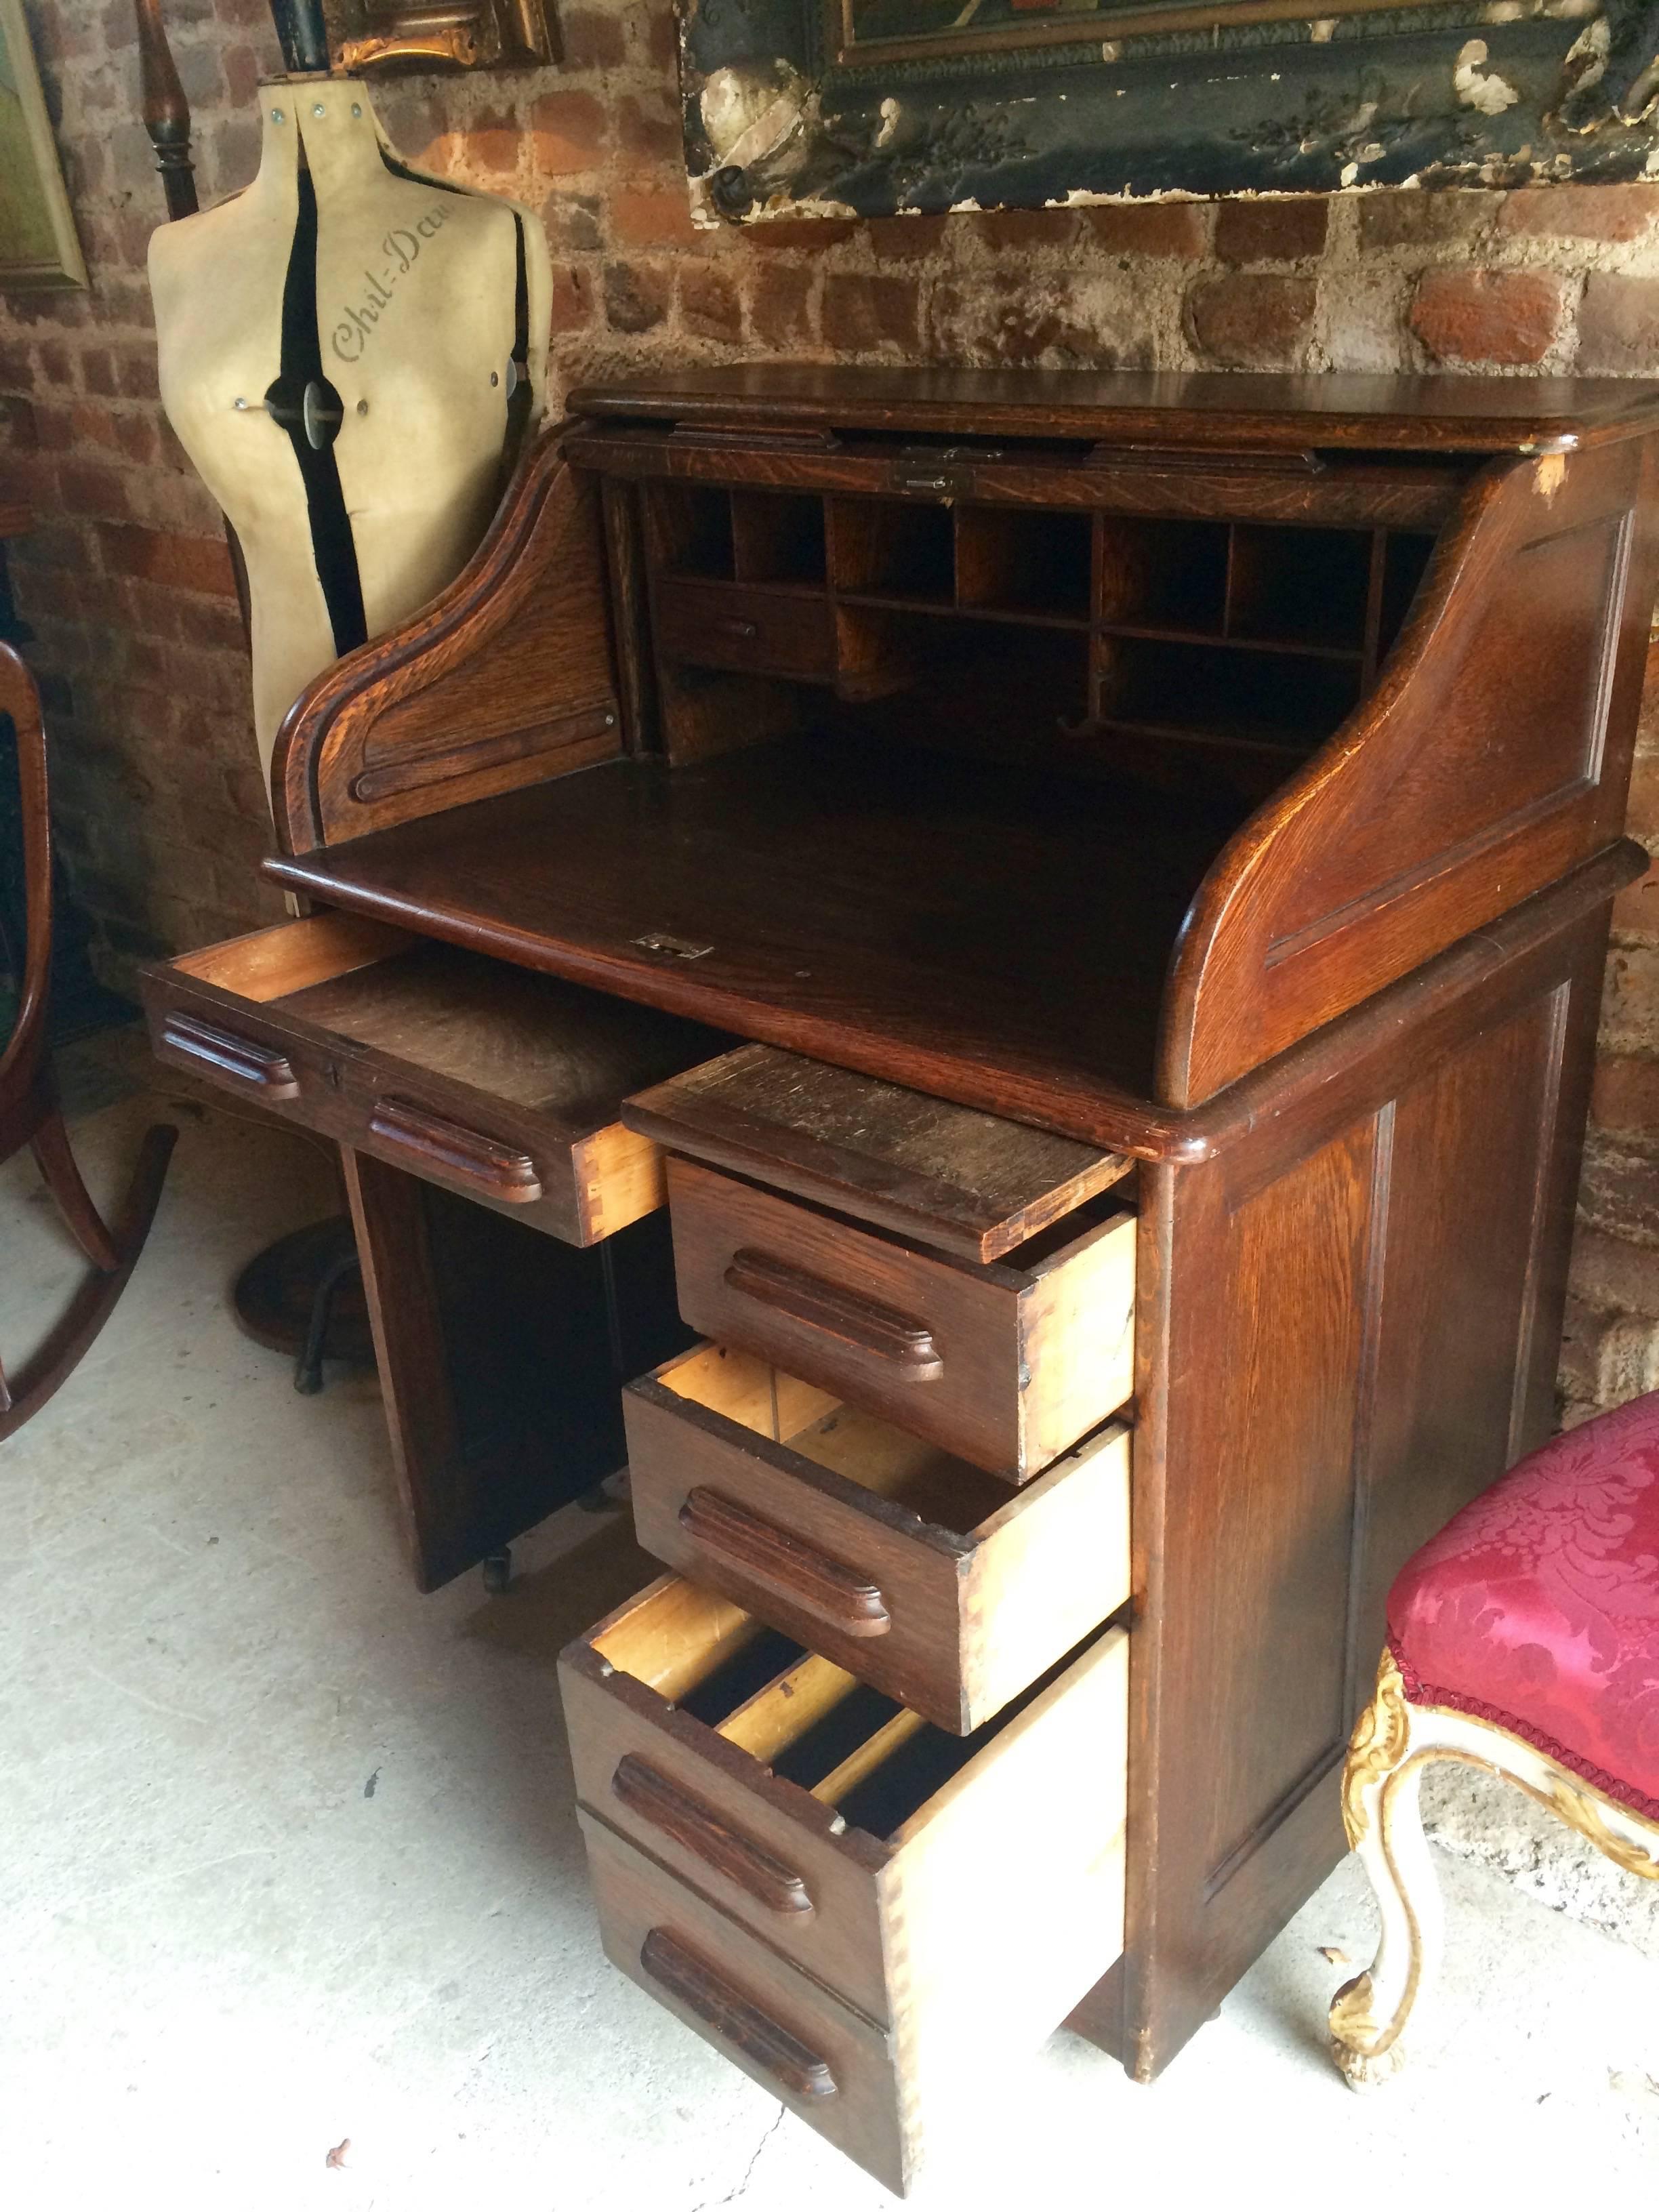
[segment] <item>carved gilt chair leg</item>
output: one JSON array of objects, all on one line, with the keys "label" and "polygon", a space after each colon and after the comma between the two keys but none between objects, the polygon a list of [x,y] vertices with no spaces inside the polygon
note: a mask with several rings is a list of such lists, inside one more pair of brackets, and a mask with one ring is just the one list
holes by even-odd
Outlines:
[{"label": "carved gilt chair leg", "polygon": [[1393,1658],[1384,1655],[1375,1699],[1357,1726],[1343,1785],[1343,1811],[1349,1838],[1370,1878],[1382,1919],[1381,1940],[1371,1968],[1338,1990],[1329,2017],[1334,2057],[1350,2087],[1364,2090],[1389,2079],[1403,2063],[1402,2034],[1417,1999],[1438,1963],[1442,1915],[1437,1882],[1421,1824],[1419,1792],[1427,1753],[1413,1746],[1412,1715]]}]

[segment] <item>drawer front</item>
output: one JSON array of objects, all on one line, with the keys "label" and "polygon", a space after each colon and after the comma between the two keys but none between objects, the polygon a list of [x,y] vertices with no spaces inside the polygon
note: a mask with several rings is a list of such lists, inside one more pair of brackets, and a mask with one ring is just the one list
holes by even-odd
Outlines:
[{"label": "drawer front", "polygon": [[[948,1730],[970,1734],[1115,1610],[1129,1595],[1129,1435],[1115,1425],[1064,1457],[1025,1489],[1003,1494],[984,1522],[963,1533],[927,1518],[927,1481],[915,1511],[899,1503],[910,1466],[931,1459],[935,1488],[956,1476],[970,1494],[999,1487],[978,1473],[740,1354],[701,1346],[624,1391],[633,1510],[641,1546],[676,1571],[715,1590]],[[830,1465],[765,1433],[769,1410],[784,1437],[824,1407],[835,1431],[813,1449],[839,1455]]]},{"label": "drawer front", "polygon": [[796,594],[743,586],[663,580],[657,587],[658,642],[665,659],[741,672],[830,679],[836,665],[834,616],[823,592]]},{"label": "drawer front", "polygon": [[689,1161],[670,1159],[668,1182],[680,1310],[688,1323],[717,1341],[746,1348],[1004,1479],[1023,1483],[1125,1403],[1133,1388],[1133,1221],[1128,1215],[1089,1236],[1075,1260],[1060,1260],[1034,1275],[1002,1263],[977,1267],[918,1252]]},{"label": "drawer front", "polygon": [[498,1209],[573,1244],[596,1243],[662,1205],[665,1194],[660,1152],[651,1141],[615,1123],[575,1136],[525,1109],[459,1084],[168,964],[147,969],[140,981],[153,1047],[160,1060],[342,1144]]},{"label": "drawer front", "polygon": [[587,1647],[578,1644],[561,1663],[561,1681],[578,1799],[873,2019],[885,2019],[888,2002],[879,1891],[885,1856],[879,1849],[836,1832],[835,1817],[805,1792],[777,1781],[751,1758],[677,1711],[627,1674],[612,1671]]},{"label": "drawer front", "polygon": [[856,2163],[897,2192],[906,2189],[915,2166],[914,2128],[888,2033],[797,1971],[604,1823],[582,1813],[590,1873],[605,1954],[624,1973]]}]

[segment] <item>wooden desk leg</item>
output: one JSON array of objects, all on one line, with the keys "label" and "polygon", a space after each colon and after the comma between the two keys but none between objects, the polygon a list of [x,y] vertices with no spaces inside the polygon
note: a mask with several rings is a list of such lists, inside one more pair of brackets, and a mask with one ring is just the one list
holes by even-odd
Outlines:
[{"label": "wooden desk leg", "polygon": [[503,1548],[517,1535],[624,1464],[620,1383],[691,1341],[675,1310],[666,1212],[648,1216],[604,1244],[581,1250],[343,1146],[342,1159],[390,1431],[404,1540],[419,1587],[430,1591]]}]

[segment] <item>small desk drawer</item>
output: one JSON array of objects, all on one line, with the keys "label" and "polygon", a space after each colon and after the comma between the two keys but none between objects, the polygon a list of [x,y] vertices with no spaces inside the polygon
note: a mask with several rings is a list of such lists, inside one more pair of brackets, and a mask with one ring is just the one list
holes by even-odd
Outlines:
[{"label": "small desk drawer", "polygon": [[1127,1634],[1111,1628],[990,1726],[968,1739],[948,1736],[823,1659],[775,1635],[720,1595],[671,1576],[651,1586],[562,1655],[561,1674],[579,1800],[665,1868],[915,2052],[915,2080],[1007,2034],[1029,2048],[1062,2020],[1121,1950]]},{"label": "small desk drawer", "polygon": [[630,1385],[624,1393],[634,1516],[640,1544],[669,1566],[714,1589],[951,1732],[970,1734],[1127,1601],[1129,1595],[1129,1431],[1109,1424],[1020,1490],[744,1352],[703,1344]]},{"label": "small desk drawer", "polygon": [[355,916],[321,914],[204,949],[144,970],[141,981],[153,1045],[160,1060],[349,1146],[504,1211],[568,1243],[587,1245],[611,1235],[663,1203],[662,1158],[653,1143],[621,1126],[617,1109],[650,1066],[662,1073],[711,1055],[725,1040],[700,1026]]},{"label": "small desk drawer", "polygon": [[585,1809],[579,1814],[587,1849],[589,1873],[605,1954],[623,1972],[842,2151],[892,2189],[902,2193],[915,2168],[918,2135],[913,2099],[907,2099],[890,2033],[811,1980]]},{"label": "small desk drawer", "polygon": [[799,592],[724,583],[665,579],[657,586],[656,605],[659,649],[666,660],[740,672],[830,679],[836,672],[835,617],[822,589]]},{"label": "small desk drawer", "polygon": [[1008,1481],[1024,1483],[1124,1404],[1133,1393],[1135,1221],[1109,1195],[1093,1200],[1006,1260],[982,1266],[921,1251],[686,1160],[670,1158],[668,1183],[680,1310],[687,1322],[714,1340],[747,1349]]}]

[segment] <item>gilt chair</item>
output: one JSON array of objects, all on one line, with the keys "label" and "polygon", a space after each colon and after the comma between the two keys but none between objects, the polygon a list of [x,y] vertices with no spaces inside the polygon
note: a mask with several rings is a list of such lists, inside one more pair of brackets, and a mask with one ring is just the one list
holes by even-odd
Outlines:
[{"label": "gilt chair", "polygon": [[21,986],[11,1033],[0,1054],[0,1164],[28,1146],[66,1225],[90,1263],[88,1275],[24,1366],[9,1379],[0,1364],[0,1440],[4,1440],[44,1405],[85,1355],[126,1285],[153,1221],[177,1132],[165,1124],[151,1127],[143,1141],[129,1187],[112,1224],[106,1224],[82,1181],[65,1129],[47,1045],[47,1006],[52,949],[52,874],[46,751],[38,693],[24,665],[11,647],[0,644],[0,713],[9,717],[15,731],[24,881],[24,940],[17,963]]},{"label": "gilt chair", "polygon": [[1372,1966],[1339,1990],[1329,2014],[1334,2057],[1352,2086],[1369,2088],[1399,2071],[1407,2022],[1438,1962],[1439,1895],[1419,1814],[1419,1784],[1431,1761],[1456,1760],[1506,1778],[1632,1874],[1659,1880],[1659,1393],[1653,1393],[1553,1439],[1485,1492],[1408,1562],[1389,1594],[1388,1634],[1374,1700],[1355,1729],[1343,1778],[1343,1817],[1378,1899],[1382,1934]]}]

